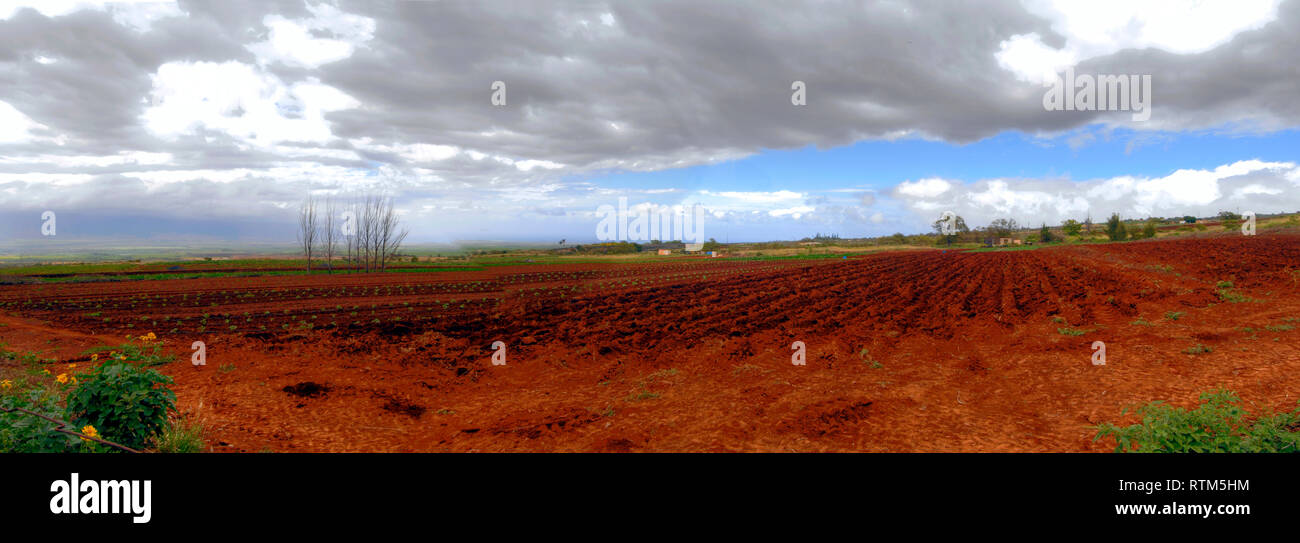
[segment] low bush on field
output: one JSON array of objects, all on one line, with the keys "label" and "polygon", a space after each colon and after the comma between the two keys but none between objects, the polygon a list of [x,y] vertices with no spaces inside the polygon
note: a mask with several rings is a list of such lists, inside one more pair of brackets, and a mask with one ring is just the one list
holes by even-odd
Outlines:
[{"label": "low bush on field", "polygon": [[[128,343],[114,347],[99,347],[88,350],[86,354],[102,353],[106,351],[114,353],[120,352],[125,359],[146,366],[156,366],[166,364],[174,361],[176,356],[162,353],[162,342],[156,342],[153,333],[140,337],[140,344]],[[128,340],[132,340],[132,336],[127,336]]]},{"label": "low bush on field", "polygon": [[58,419],[63,416],[63,409],[59,407],[59,396],[43,388],[33,388],[17,394],[10,394],[0,397],[0,428],[0,452],[93,452],[98,444],[70,435],[55,431],[59,424],[22,412],[9,410],[19,408],[35,412],[47,417]]},{"label": "low bush on field", "polygon": [[1109,437],[1116,440],[1116,452],[1300,452],[1300,408],[1293,412],[1252,418],[1240,404],[1240,399],[1231,391],[1217,390],[1200,394],[1200,404],[1196,409],[1188,410],[1170,406],[1158,401],[1139,408],[1142,418],[1141,424],[1120,427],[1106,422],[1093,428],[1098,432],[1093,442]]},{"label": "low bush on field", "polygon": [[88,374],[77,376],[81,384],[67,394],[65,416],[75,427],[94,426],[107,439],[135,449],[146,447],[151,438],[166,426],[168,413],[174,410],[175,395],[166,385],[172,384],[172,379],[154,370],[131,363],[124,357],[110,360],[95,368]]},{"label": "low bush on field", "polygon": [[149,447],[166,452],[188,452],[202,450],[201,427],[183,420],[170,421],[168,416],[175,412],[175,393],[168,388],[172,379],[148,367],[170,361],[173,357],[163,354],[152,333],[135,343],[107,349],[106,361],[99,363],[100,352],[93,352],[89,372],[73,373],[78,364],[63,365],[31,355],[24,357],[28,376],[0,381],[0,452],[95,452],[117,450],[106,445],[57,431],[61,424],[15,409],[22,409],[66,423],[62,428],[139,450]]},{"label": "low bush on field", "polygon": [[1234,284],[1230,281],[1221,281],[1216,284],[1216,293],[1222,301],[1229,303],[1239,303],[1252,301],[1252,299],[1235,291]]}]

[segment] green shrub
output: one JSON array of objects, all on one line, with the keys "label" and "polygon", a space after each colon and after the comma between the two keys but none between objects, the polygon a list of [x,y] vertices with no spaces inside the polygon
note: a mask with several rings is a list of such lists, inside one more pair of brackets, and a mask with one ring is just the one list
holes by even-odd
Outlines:
[{"label": "green shrub", "polygon": [[63,413],[58,404],[59,397],[47,388],[36,388],[0,397],[0,429],[0,452],[74,452],[78,450],[90,450],[93,444],[83,443],[79,437],[54,431],[58,424],[25,413],[3,409],[23,408],[59,420]]},{"label": "green shrub", "polygon": [[1260,417],[1250,420],[1247,411],[1240,406],[1240,399],[1231,391],[1217,390],[1200,394],[1201,405],[1191,411],[1166,405],[1162,402],[1153,402],[1139,409],[1142,416],[1142,423],[1124,427],[1104,423],[1093,428],[1098,431],[1093,442],[1109,436],[1116,440],[1115,452],[1297,452],[1300,447],[1300,409],[1294,412]]},{"label": "green shrub", "polygon": [[1240,303],[1253,301],[1252,299],[1231,289],[1221,289],[1216,291],[1221,300],[1228,303]]},{"label": "green shrub", "polygon": [[79,385],[69,393],[66,399],[65,418],[79,428],[85,425],[93,425],[105,439],[136,449],[144,448],[153,436],[166,426],[168,413],[174,410],[176,396],[166,385],[172,384],[172,379],[152,369],[146,369],[129,362],[129,357],[112,358],[89,373],[77,375]]},{"label": "green shrub", "polygon": [[152,343],[142,342],[142,345],[128,343],[113,347],[99,347],[88,350],[84,354],[93,354],[108,351],[116,352],[120,351],[127,359],[148,366],[155,366],[169,363],[175,361],[175,355],[166,354],[162,353],[162,346],[161,342]]},{"label": "green shrub", "polygon": [[1148,239],[1155,238],[1157,234],[1157,221],[1154,219],[1149,219],[1145,224],[1142,232],[1142,236]]},{"label": "green shrub", "polygon": [[1128,237],[1128,233],[1126,228],[1118,214],[1112,214],[1105,226],[1105,233],[1110,241],[1125,241]]}]

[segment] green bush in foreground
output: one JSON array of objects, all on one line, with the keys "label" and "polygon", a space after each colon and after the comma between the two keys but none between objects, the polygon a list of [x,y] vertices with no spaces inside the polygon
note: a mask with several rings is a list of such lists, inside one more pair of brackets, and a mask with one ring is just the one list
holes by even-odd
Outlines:
[{"label": "green bush in foreground", "polygon": [[153,436],[161,432],[167,425],[169,412],[174,410],[176,395],[166,386],[172,383],[172,379],[152,369],[147,369],[131,363],[124,357],[113,358],[86,374],[76,376],[81,384],[67,394],[65,418],[77,428],[90,425],[97,429],[104,439],[137,449],[146,447]]},{"label": "green bush in foreground", "polygon": [[1116,452],[1300,452],[1300,408],[1296,412],[1250,418],[1248,412],[1240,406],[1240,399],[1231,391],[1218,390],[1200,394],[1201,405],[1191,411],[1169,406],[1158,400],[1138,409],[1143,417],[1142,423],[1124,427],[1104,423],[1095,427],[1098,432],[1093,441],[1112,436],[1117,442]]},{"label": "green bush in foreground", "polygon": [[[96,445],[92,442],[84,442],[78,437],[54,431],[58,424],[26,413],[0,410],[0,452],[60,452],[93,451]],[[7,409],[20,408],[35,412],[50,418],[59,419],[62,415],[62,410],[58,404],[58,397],[47,389],[36,388],[19,393],[0,397],[0,406]]]}]

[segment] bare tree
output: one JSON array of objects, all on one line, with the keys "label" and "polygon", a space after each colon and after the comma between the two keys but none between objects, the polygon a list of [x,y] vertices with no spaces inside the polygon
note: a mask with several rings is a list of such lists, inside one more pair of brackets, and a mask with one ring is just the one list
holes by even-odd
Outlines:
[{"label": "bare tree", "polygon": [[339,223],[336,218],[337,210],[336,206],[332,198],[327,197],[325,204],[325,212],[326,214],[323,226],[323,247],[325,254],[325,259],[327,268],[332,274],[332,263],[339,239],[339,235],[336,229]]},{"label": "bare tree", "polygon": [[298,221],[298,242],[304,253],[306,260],[306,269],[310,273],[311,260],[314,246],[315,246],[319,231],[317,220],[317,204],[313,196],[308,196],[301,206]]},{"label": "bare tree", "polygon": [[346,253],[345,260],[347,266],[355,270],[357,265],[356,260],[356,207],[354,203],[350,203],[345,206],[345,215],[342,226],[342,235]]},{"label": "bare tree", "polygon": [[[387,262],[396,257],[409,231],[402,226],[391,197],[368,194],[361,199],[344,206],[345,211],[341,234],[332,232],[335,222],[332,218],[326,220],[326,227],[332,231],[324,236],[323,246],[330,258],[334,254],[336,245],[339,241],[343,243],[347,261],[352,270],[359,272],[385,271]],[[333,216],[336,206],[327,200],[326,212]]]},{"label": "bare tree", "polygon": [[378,213],[379,197],[372,195],[367,195],[361,205],[358,227],[358,235],[360,256],[365,273],[375,269],[377,261],[376,250],[376,240],[378,236]]},{"label": "bare tree", "polygon": [[401,226],[393,205],[392,198],[385,197],[380,200],[377,208],[378,214],[378,230],[377,243],[379,255],[379,267],[381,271],[386,270],[386,262],[396,255],[409,231]]}]

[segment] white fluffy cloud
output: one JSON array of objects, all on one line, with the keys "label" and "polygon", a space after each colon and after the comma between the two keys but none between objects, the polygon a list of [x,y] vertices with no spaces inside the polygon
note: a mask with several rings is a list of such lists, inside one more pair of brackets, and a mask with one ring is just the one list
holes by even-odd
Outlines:
[{"label": "white fluffy cloud", "polygon": [[899,184],[896,190],[901,195],[918,198],[932,198],[940,195],[946,192],[952,187],[952,183],[939,178],[929,178],[916,181],[907,181]]},{"label": "white fluffy cloud", "polygon": [[11,0],[0,0],[0,20],[10,18],[20,10],[28,8],[33,9],[47,17],[55,17],[67,15],[82,10],[106,11],[112,14],[114,21],[138,32],[146,31],[150,29],[154,21],[168,17],[183,16],[183,12],[175,1],[153,0],[145,2],[139,1],[42,0],[36,1]]},{"label": "white fluffy cloud", "polygon": [[1180,169],[1160,177],[1125,176],[1085,181],[1030,179],[989,179],[967,184],[951,183],[948,190],[919,190],[916,183],[901,183],[892,194],[922,220],[949,209],[964,217],[972,226],[985,224],[995,218],[1013,218],[1029,224],[1041,223],[1056,224],[1066,219],[1099,218],[1115,212],[1127,217],[1168,216],[1188,213],[1200,216],[1214,215],[1223,210],[1250,210],[1262,213],[1300,210],[1300,166],[1292,162],[1267,162],[1256,160],[1244,160],[1210,169]]},{"label": "white fluffy cloud", "polygon": [[44,127],[6,102],[0,101],[0,143],[15,143],[28,141],[36,139],[33,130]]},{"label": "white fluffy cloud", "polygon": [[1087,2],[1067,0],[1022,0],[1025,7],[1032,13],[1050,21],[1052,30],[1064,38],[1064,46],[1056,47],[1044,43],[1044,37],[1035,32],[1015,35],[1002,42],[1000,51],[996,55],[999,65],[1027,81],[1038,82],[1082,61],[1126,49],[1155,48],[1178,54],[1193,54],[1208,51],[1228,41],[1241,32],[1259,28],[1276,18],[1280,0],[1155,0],[1140,2],[1128,0],[1098,0]]},{"label": "white fluffy cloud", "polygon": [[[351,56],[356,48],[373,38],[376,22],[370,18],[343,12],[333,6],[326,4],[315,5],[307,4],[312,17],[304,19],[289,19],[277,14],[266,15],[262,22],[268,29],[267,39],[245,47],[257,56],[260,63],[265,64],[276,62],[289,66],[313,69],[325,64],[345,59]],[[334,36],[330,38],[318,37],[312,33],[324,31]]]},{"label": "white fluffy cloud", "polygon": [[334,138],[324,114],[357,107],[360,102],[333,87],[311,80],[288,85],[274,75],[247,64],[231,61],[222,63],[202,62],[172,62],[163,64],[153,76],[152,104],[141,115],[145,125],[155,135],[172,138],[205,130],[216,130],[247,142],[263,146],[286,142],[326,143]]}]

